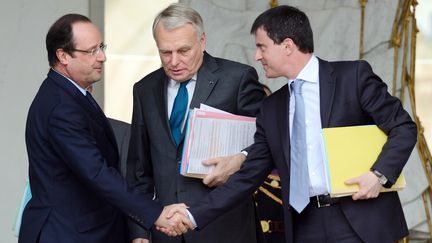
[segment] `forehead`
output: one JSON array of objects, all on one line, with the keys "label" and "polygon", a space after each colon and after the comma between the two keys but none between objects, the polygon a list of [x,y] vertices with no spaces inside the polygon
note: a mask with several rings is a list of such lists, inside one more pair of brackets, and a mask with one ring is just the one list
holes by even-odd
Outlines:
[{"label": "forehead", "polygon": [[186,46],[190,46],[194,44],[197,40],[196,31],[192,24],[186,24],[182,26],[175,28],[171,30],[168,30],[164,28],[163,24],[159,23],[156,28],[155,33],[155,40],[157,45],[159,49],[170,50],[175,50],[182,47]]},{"label": "forehead", "polygon": [[269,41],[273,42],[268,36],[266,31],[261,27],[260,29],[259,27],[255,33],[255,40],[257,44],[261,44],[268,43]]},{"label": "forehead", "polygon": [[93,24],[88,22],[77,22],[72,25],[72,27],[74,43],[76,47],[81,46],[88,47],[99,44],[103,41],[102,40],[101,34],[97,27]]}]

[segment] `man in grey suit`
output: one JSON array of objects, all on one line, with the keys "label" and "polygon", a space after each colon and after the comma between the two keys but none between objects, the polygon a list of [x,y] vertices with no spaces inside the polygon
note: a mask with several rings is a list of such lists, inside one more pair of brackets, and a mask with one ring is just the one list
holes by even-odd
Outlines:
[{"label": "man in grey suit", "polygon": [[[204,181],[193,178],[184,177],[179,174],[180,160],[184,136],[182,132],[188,110],[197,107],[202,103],[239,115],[255,116],[265,95],[261,85],[257,82],[258,77],[255,69],[249,66],[228,60],[213,57],[205,52],[206,37],[200,15],[194,10],[179,4],[172,4],[161,12],[155,19],[153,25],[153,32],[163,67],[151,73],[134,85],[134,101],[128,159],[127,178],[132,185],[137,185],[141,190],[155,195],[155,200],[164,205],[180,202],[190,205],[205,197],[212,190],[212,186],[220,184],[230,175],[234,173],[245,159],[245,155],[241,153],[211,161],[217,166]],[[182,236],[170,238],[152,229],[151,236],[153,243],[218,243],[222,242],[251,243],[257,242],[257,229],[252,195],[199,232],[191,232]],[[131,226],[131,238],[135,242],[148,242],[149,235],[138,227]],[[181,99],[184,103],[184,109],[179,111]]]}]

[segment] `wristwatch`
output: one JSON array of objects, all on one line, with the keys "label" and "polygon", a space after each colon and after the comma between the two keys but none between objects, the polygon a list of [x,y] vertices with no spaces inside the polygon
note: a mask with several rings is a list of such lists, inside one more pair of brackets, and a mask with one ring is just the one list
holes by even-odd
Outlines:
[{"label": "wristwatch", "polygon": [[383,174],[376,170],[372,169],[371,172],[377,176],[378,178],[379,183],[384,187],[387,188],[391,187],[391,186],[388,180]]}]

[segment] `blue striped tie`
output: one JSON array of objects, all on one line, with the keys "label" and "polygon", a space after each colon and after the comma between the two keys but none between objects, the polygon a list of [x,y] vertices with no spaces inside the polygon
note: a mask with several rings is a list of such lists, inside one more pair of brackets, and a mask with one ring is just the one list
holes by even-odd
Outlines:
[{"label": "blue striped tie", "polygon": [[186,113],[188,101],[188,92],[186,88],[187,83],[188,84],[189,80],[188,80],[181,83],[177,94],[175,98],[170,118],[169,123],[170,123],[171,131],[173,137],[177,146],[178,146],[180,141],[182,128],[182,123],[184,119]]},{"label": "blue striped tie", "polygon": [[294,93],[295,103],[295,110],[293,119],[291,141],[291,156],[290,179],[290,199],[289,197],[290,205],[299,213],[305,208],[309,202],[309,179],[307,159],[306,131],[305,120],[305,112],[304,101],[302,95],[301,88],[305,80],[296,80],[291,83],[291,89]]}]

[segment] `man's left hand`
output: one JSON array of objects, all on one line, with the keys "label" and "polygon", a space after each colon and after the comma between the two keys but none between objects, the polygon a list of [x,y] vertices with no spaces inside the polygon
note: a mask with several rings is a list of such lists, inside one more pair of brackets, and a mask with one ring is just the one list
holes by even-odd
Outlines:
[{"label": "man's left hand", "polygon": [[203,179],[203,183],[209,187],[213,187],[221,185],[225,183],[232,174],[239,170],[242,164],[246,160],[246,156],[242,153],[239,153],[234,155],[228,156],[218,157],[202,161],[203,165],[213,165],[215,166],[211,172]]},{"label": "man's left hand", "polygon": [[345,184],[349,185],[358,184],[359,188],[359,191],[352,196],[353,201],[354,200],[361,200],[374,198],[378,197],[379,194],[382,188],[382,186],[379,181],[377,176],[372,172],[368,171],[370,172],[365,173],[358,177],[350,179],[345,181]]}]

